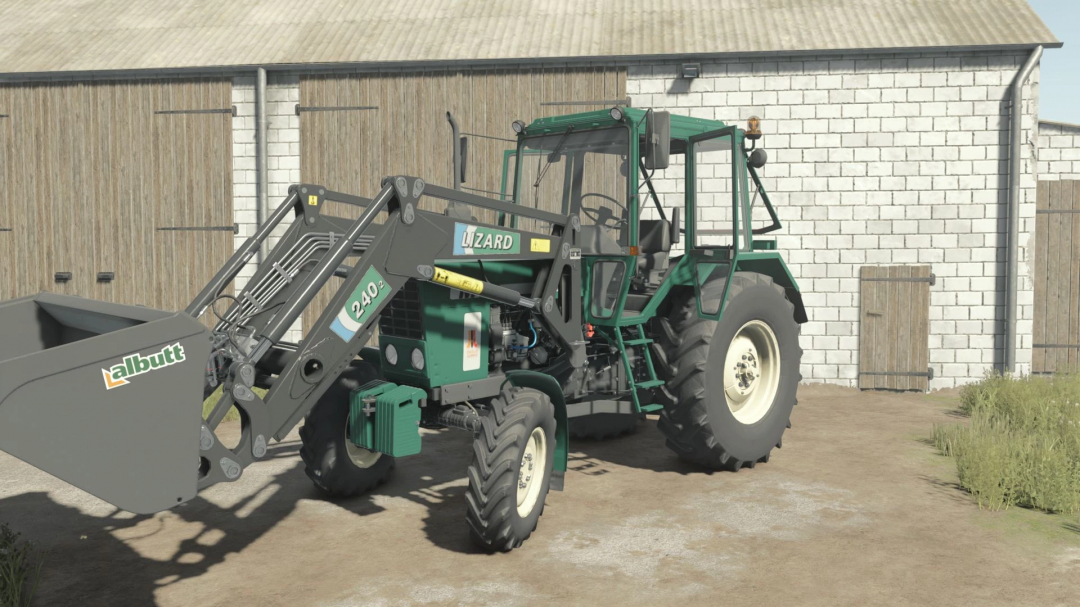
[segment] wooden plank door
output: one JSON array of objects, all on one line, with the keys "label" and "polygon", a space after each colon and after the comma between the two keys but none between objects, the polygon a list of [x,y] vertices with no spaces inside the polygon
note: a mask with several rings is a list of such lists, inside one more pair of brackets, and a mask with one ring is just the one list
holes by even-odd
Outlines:
[{"label": "wooden plank door", "polygon": [[860,274],[860,327],[859,388],[866,389],[905,390],[927,391],[933,373],[928,367],[930,286],[935,282],[930,266],[862,266]]},{"label": "wooden plank door", "polygon": [[1066,373],[1080,370],[1080,181],[1073,180],[1039,182],[1037,191],[1036,228],[1033,279],[1034,295],[1032,373],[1041,374]]}]

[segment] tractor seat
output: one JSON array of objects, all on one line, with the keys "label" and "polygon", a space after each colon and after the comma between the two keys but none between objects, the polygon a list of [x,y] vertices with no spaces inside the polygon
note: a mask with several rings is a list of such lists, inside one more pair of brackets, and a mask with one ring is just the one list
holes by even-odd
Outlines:
[{"label": "tractor seat", "polygon": [[649,285],[655,285],[659,283],[668,266],[671,247],[671,224],[668,220],[661,219],[657,220],[640,220],[639,225],[639,239],[638,272]]}]

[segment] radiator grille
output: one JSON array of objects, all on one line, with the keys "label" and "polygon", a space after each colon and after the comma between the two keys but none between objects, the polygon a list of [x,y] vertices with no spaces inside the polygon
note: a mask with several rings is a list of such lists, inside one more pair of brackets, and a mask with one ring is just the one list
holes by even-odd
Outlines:
[{"label": "radiator grille", "polygon": [[392,298],[381,314],[379,324],[380,334],[392,337],[415,339],[423,339],[423,331],[421,317],[421,306],[418,282],[410,279],[399,293]]}]

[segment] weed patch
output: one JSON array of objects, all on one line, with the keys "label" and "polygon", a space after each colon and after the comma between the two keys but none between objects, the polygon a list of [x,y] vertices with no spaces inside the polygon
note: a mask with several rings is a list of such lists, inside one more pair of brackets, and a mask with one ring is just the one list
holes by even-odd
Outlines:
[{"label": "weed patch", "polygon": [[19,534],[12,531],[7,523],[0,524],[0,607],[28,607],[37,586],[40,570],[45,557],[35,555],[33,544],[28,541],[19,542]]},{"label": "weed patch", "polygon": [[1004,509],[1014,506],[1028,507],[1055,513],[1080,513],[1080,374],[1052,378],[1028,377],[1016,378],[993,375],[960,389],[961,410],[971,418],[967,424],[939,424],[934,426],[932,437],[934,444],[942,453],[955,459],[961,486],[973,494],[982,508]]}]

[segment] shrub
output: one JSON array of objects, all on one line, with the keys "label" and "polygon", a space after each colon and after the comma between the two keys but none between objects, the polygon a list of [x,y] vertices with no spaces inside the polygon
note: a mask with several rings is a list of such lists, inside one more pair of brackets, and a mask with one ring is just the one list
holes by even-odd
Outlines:
[{"label": "shrub", "polygon": [[40,570],[45,557],[35,559],[33,544],[28,541],[18,542],[19,534],[12,531],[7,523],[0,524],[0,607],[25,607],[29,605],[36,589]]},{"label": "shrub", "polygon": [[1050,378],[1030,377],[1015,378],[989,375],[981,381],[960,389],[961,410],[970,416],[970,424],[934,425],[933,442],[943,454],[955,458],[961,485],[975,496],[980,506],[997,509],[1019,506],[1060,513],[1080,513],[1080,374]]}]

